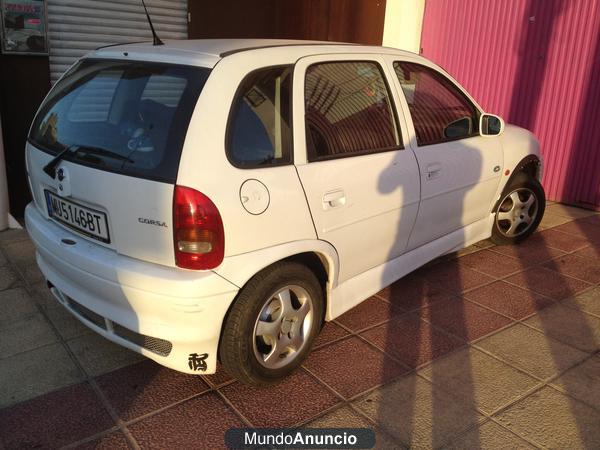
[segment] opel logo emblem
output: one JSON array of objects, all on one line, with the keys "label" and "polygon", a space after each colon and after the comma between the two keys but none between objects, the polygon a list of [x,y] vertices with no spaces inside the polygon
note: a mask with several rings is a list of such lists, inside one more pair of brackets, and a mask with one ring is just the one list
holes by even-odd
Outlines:
[{"label": "opel logo emblem", "polygon": [[59,181],[63,181],[65,177],[64,172],[65,171],[61,168],[60,168],[57,173],[57,177]]}]

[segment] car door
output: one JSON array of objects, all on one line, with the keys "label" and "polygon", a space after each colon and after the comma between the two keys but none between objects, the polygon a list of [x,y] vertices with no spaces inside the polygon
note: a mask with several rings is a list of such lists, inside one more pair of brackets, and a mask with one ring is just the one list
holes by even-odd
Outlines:
[{"label": "car door", "polygon": [[[421,200],[417,220],[407,248],[413,249],[476,222],[489,216],[493,200],[500,180],[503,163],[503,152],[499,139],[494,136],[481,136],[478,129],[481,111],[467,95],[454,82],[432,66],[425,65],[423,61],[402,60],[390,56],[386,58],[389,67],[396,75],[394,82],[403,96],[401,101],[405,109],[410,112],[411,144],[418,161],[421,179]],[[455,238],[466,240],[466,236]]]},{"label": "car door", "polygon": [[318,237],[331,243],[338,251],[340,263],[339,281],[342,282],[398,256],[404,252],[417,214],[419,198],[419,174],[416,159],[403,137],[406,133],[404,117],[397,118],[395,110],[399,92],[390,91],[384,62],[380,57],[368,54],[334,55],[305,57],[297,62],[294,75],[294,115],[295,161],[300,179],[304,188]]}]

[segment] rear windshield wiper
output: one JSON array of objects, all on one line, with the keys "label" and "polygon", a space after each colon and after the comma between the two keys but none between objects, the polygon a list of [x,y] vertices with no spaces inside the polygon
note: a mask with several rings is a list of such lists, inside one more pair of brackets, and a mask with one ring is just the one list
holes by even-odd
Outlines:
[{"label": "rear windshield wiper", "polygon": [[61,151],[47,164],[43,167],[43,171],[49,176],[54,179],[56,175],[56,167],[65,154],[73,152],[76,152],[76,150],[71,150],[78,146],[76,145],[67,146]]},{"label": "rear windshield wiper", "polygon": [[132,163],[135,162],[128,157],[99,147],[75,145],[71,145],[66,147],[60,152],[47,164],[43,168],[44,172],[54,179],[56,175],[56,167],[66,154],[73,156],[80,152],[105,156]]},{"label": "rear windshield wiper", "polygon": [[127,156],[125,156],[120,154],[100,147],[88,146],[78,146],[78,147],[75,153],[80,153],[78,152],[93,154],[102,156],[106,156],[111,158],[132,163],[136,162]]}]

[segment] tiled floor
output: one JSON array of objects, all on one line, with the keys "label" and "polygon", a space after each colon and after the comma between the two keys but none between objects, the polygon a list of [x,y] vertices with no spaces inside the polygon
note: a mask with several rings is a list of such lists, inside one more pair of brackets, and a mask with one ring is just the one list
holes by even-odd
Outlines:
[{"label": "tiled floor", "polygon": [[225,430],[239,426],[370,427],[375,431],[379,448],[426,447],[465,448],[600,448],[600,214],[551,203],[538,233],[520,246],[499,248],[486,241],[422,268],[325,326],[303,368],[279,385],[264,389],[243,386],[222,372],[199,378],[174,372],[119,347],[90,332],[53,301],[35,265],[33,247],[24,230],[0,232],[0,448],[53,448],[65,446],[81,448],[222,448]]}]

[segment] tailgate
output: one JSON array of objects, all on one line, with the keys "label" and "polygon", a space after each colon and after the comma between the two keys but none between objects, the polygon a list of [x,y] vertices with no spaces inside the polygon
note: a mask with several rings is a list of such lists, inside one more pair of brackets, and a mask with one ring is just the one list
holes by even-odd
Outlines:
[{"label": "tailgate", "polygon": [[[173,185],[104,171],[66,161],[60,163],[58,170],[62,169],[63,180],[50,178],[42,169],[53,157],[28,143],[27,148],[27,162],[31,186],[36,206],[43,215],[50,219],[52,204],[48,204],[50,199],[63,198],[66,204],[80,205],[82,210],[88,212],[85,208],[104,214],[107,225],[108,242],[92,236],[81,227],[69,226],[69,212],[63,220],[59,217],[51,219],[75,233],[98,244],[114,249],[119,253],[139,259],[165,265],[174,266],[174,258],[172,220]],[[71,192],[68,196],[60,195],[59,184],[63,184],[63,192]]]},{"label": "tailgate", "polygon": [[79,61],[61,78],[45,99],[32,124],[26,148],[29,182],[36,206],[44,216],[80,236],[133,258],[170,266],[175,266],[172,221],[173,193],[186,134],[197,100],[210,73],[208,68],[151,62],[89,58]]}]

